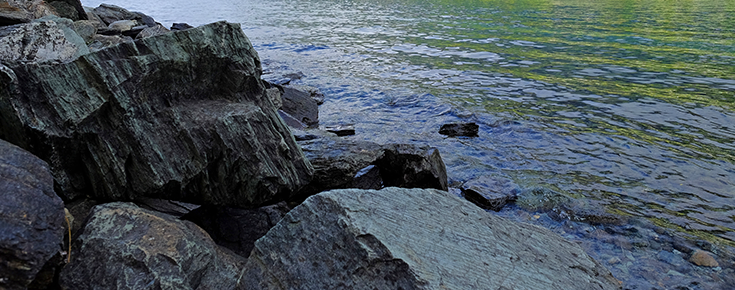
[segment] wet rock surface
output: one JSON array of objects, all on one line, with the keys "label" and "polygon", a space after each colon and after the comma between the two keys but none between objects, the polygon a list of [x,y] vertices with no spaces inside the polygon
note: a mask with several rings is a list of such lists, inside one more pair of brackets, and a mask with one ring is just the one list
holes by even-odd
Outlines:
[{"label": "wet rock surface", "polygon": [[46,163],[23,149],[4,141],[0,139],[0,201],[0,259],[0,289],[26,289],[49,260],[61,251],[64,219],[64,206],[62,200],[53,192],[53,179]]},{"label": "wet rock surface", "polygon": [[216,245],[202,229],[188,221],[182,221],[168,215],[139,208],[131,203],[117,202],[96,206],[73,245],[71,262],[65,266],[60,275],[60,286],[65,289],[237,289],[240,270],[245,263],[244,259]]},{"label": "wet rock surface", "polygon": [[511,222],[488,213],[468,202],[439,190],[387,188],[379,191],[350,189],[330,191],[311,197],[293,210],[264,237],[257,241],[247,264],[243,280],[254,289],[276,289],[291,288],[314,289],[601,289],[621,289],[620,285],[607,270],[591,258],[578,246],[545,229],[531,225]]},{"label": "wet rock surface", "polygon": [[442,125],[439,131],[440,134],[449,136],[450,137],[462,136],[471,137],[478,137],[479,126],[475,123],[452,123],[450,124],[446,124]]},{"label": "wet rock surface", "polygon": [[483,176],[467,182],[461,188],[463,196],[468,200],[485,209],[498,211],[504,207],[509,202],[516,200],[516,195],[520,192],[520,188],[511,180],[507,178],[492,176]]},{"label": "wet rock surface", "polygon": [[[197,28],[124,43],[85,55],[74,61],[53,66],[15,65],[4,71],[6,80],[0,90],[0,99],[8,106],[3,106],[0,135],[51,162],[56,181],[66,199],[72,199],[89,190],[95,198],[111,200],[132,200],[138,197],[169,199],[201,204],[251,206],[269,203],[287,197],[309,181],[312,169],[265,95],[265,88],[260,78],[260,66],[256,53],[238,25],[219,22]],[[36,103],[48,103],[42,107],[32,107]]]}]

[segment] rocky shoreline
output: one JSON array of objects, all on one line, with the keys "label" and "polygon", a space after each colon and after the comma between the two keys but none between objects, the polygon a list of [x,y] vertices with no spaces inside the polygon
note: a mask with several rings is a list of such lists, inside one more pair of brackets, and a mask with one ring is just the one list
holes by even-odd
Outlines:
[{"label": "rocky shoreline", "polygon": [[[621,285],[608,270],[584,252],[581,247],[544,228],[502,219],[448,192],[446,168],[437,149],[407,144],[379,144],[343,139],[344,131],[333,133],[312,128],[318,125],[319,94],[308,88],[267,83],[261,79],[262,68],[256,51],[237,24],[218,22],[194,28],[181,23],[167,29],[145,14],[110,5],[88,8],[73,0],[53,1],[15,0],[0,3],[0,137],[0,171],[3,201],[0,205],[0,288],[7,289],[579,289],[621,289]],[[480,192],[483,187],[503,188],[505,180],[492,179],[466,186],[474,202],[497,211],[513,194],[495,194],[497,201]]]}]

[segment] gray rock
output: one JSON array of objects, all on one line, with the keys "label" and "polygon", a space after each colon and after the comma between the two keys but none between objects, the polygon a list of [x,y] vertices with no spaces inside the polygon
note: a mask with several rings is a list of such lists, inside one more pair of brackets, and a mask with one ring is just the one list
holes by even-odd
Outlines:
[{"label": "gray rock", "polygon": [[0,201],[0,259],[0,289],[26,289],[46,263],[56,254],[61,251],[64,217],[64,206],[62,201],[53,191],[53,179],[46,163],[23,149],[4,141],[0,139]]},{"label": "gray rock", "polygon": [[622,289],[610,272],[584,252],[579,245],[565,240],[547,229],[532,225],[513,222],[486,212],[472,204],[446,192],[432,189],[408,189],[388,188],[379,191],[350,189],[330,191],[311,197],[290,212],[262,238],[257,241],[245,267],[243,282],[253,289],[585,289]]},{"label": "gray rock", "polygon": [[253,248],[256,241],[263,236],[284,217],[290,209],[284,201],[278,204],[252,209],[246,209],[227,207],[204,206],[194,210],[181,218],[187,220],[194,222],[206,231],[218,245],[225,247],[231,250],[235,253],[243,257],[248,257]]},{"label": "gray rock", "polygon": [[87,16],[85,11],[82,6],[81,2],[78,0],[47,0],[46,3],[53,8],[55,15],[75,21],[80,20],[87,20]]},{"label": "gray rock", "polygon": [[265,87],[260,78],[261,68],[257,54],[239,25],[219,22],[192,29],[141,39],[133,43],[122,43],[84,56],[72,62],[49,66],[16,64],[0,74],[0,137],[27,149],[50,162],[59,193],[70,201],[84,194],[103,200],[133,200],[142,197],[184,201],[188,203],[250,207],[273,203],[287,198],[310,180],[313,170],[283,122],[265,96]]},{"label": "gray rock", "polygon": [[131,37],[119,35],[105,35],[97,34],[92,37],[92,41],[88,46],[91,52],[95,52],[114,46],[124,43],[131,43],[134,41]]},{"label": "gray rock", "polygon": [[136,39],[151,37],[153,36],[165,34],[170,32],[171,31],[161,25],[157,25],[152,27],[148,27],[142,30],[136,37]]},{"label": "gray rock", "polygon": [[307,125],[301,122],[297,119],[284,111],[279,109],[278,111],[277,111],[279,115],[289,127],[293,129],[302,130],[307,129]]},{"label": "gray rock", "polygon": [[106,28],[107,24],[95,13],[94,8],[88,7],[83,7],[88,20],[92,22],[95,26],[97,28]]},{"label": "gray rock", "polygon": [[285,86],[286,87],[290,87],[297,90],[308,93],[311,98],[318,104],[316,105],[320,105],[324,103],[325,97],[323,93],[317,88],[309,86],[303,85],[294,85],[290,84]]},{"label": "gray rock", "polygon": [[167,214],[175,217],[180,218],[185,215],[196,209],[202,207],[199,205],[187,203],[178,201],[158,199],[148,198],[140,198],[135,201],[135,204],[144,209],[152,210],[158,212]]},{"label": "gray rock", "polygon": [[238,280],[245,260],[216,245],[203,230],[191,222],[178,220],[172,216],[143,209],[129,203],[117,202],[96,206],[93,210],[80,234],[73,243],[71,261],[61,272],[59,282],[63,289],[239,289]]},{"label": "gray rock", "polygon": [[73,23],[67,19],[56,18],[50,19],[39,20],[29,23],[3,27],[0,30],[0,60],[7,64],[14,63],[67,62],[75,59],[84,54],[90,53],[84,40],[72,29]]},{"label": "gray rock", "polygon": [[113,22],[108,25],[108,29],[116,30],[122,32],[130,30],[134,27],[137,26],[137,22],[133,20],[119,20],[114,22]]},{"label": "gray rock", "polygon": [[427,146],[420,146],[405,144],[390,144],[384,146],[385,152],[383,157],[374,163],[380,168],[381,176],[386,187],[421,188],[433,188],[446,191],[448,187],[446,168],[438,150],[435,148]]},{"label": "gray rock", "polygon": [[356,129],[355,131],[354,125],[336,125],[332,126],[326,126],[324,129],[329,132],[336,134],[338,136],[348,136],[355,135],[356,133]]},{"label": "gray rock", "polygon": [[[385,186],[406,187],[428,187],[447,190],[447,178],[445,166],[438,151],[434,148],[403,144],[396,144],[380,145],[370,142],[345,139],[320,133],[316,130],[311,130],[315,138],[298,142],[307,158],[314,167],[315,171],[312,181],[300,191],[298,197],[303,198],[330,189],[359,187],[364,189],[364,183],[380,183]],[[362,175],[357,173],[373,164],[380,175],[380,179],[367,176],[370,181],[361,181]]]},{"label": "gray rock", "polygon": [[494,176],[483,176],[467,182],[461,187],[463,196],[468,200],[485,209],[497,211],[501,210],[508,202],[515,200],[517,194],[520,193],[520,188],[511,180],[506,178]]},{"label": "gray rock", "polygon": [[54,9],[48,5],[44,0],[6,0],[0,3],[0,26],[5,26],[30,22],[35,19],[37,19],[45,16],[54,15]]},{"label": "gray rock", "polygon": [[442,125],[439,131],[440,134],[445,135],[452,137],[461,136],[474,137],[478,136],[479,126],[475,123],[453,123],[447,124]]},{"label": "gray rock", "polygon": [[380,169],[374,165],[370,165],[358,171],[353,178],[352,182],[348,188],[365,189],[380,189],[384,187],[383,181],[380,173]]},{"label": "gray rock", "polygon": [[120,20],[133,20],[140,17],[139,15],[129,11],[127,9],[114,5],[106,4],[102,4],[98,7],[93,9],[94,13],[107,25]]},{"label": "gray rock", "polygon": [[172,30],[185,30],[189,29],[194,28],[194,27],[186,23],[173,23],[171,29]]},{"label": "gray rock", "polygon": [[97,32],[97,27],[95,22],[90,20],[80,20],[74,22],[72,28],[87,44],[91,43],[94,39],[94,37]]},{"label": "gray rock", "polygon": [[307,125],[307,127],[312,128],[317,127],[319,122],[318,115],[318,106],[316,101],[311,98],[311,94],[307,92],[299,90],[295,88],[287,86],[278,87],[282,92],[282,105],[280,108],[294,118]]}]

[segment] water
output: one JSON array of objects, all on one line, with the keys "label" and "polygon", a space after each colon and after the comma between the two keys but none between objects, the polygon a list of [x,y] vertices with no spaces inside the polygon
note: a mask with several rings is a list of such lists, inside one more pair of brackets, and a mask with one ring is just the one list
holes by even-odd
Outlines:
[{"label": "water", "polygon": [[[293,82],[319,87],[327,97],[320,114],[321,125],[355,124],[357,135],[349,138],[386,142],[408,142],[438,146],[447,165],[451,184],[457,186],[475,177],[490,174],[510,177],[523,189],[546,188],[610,213],[627,217],[625,225],[593,225],[560,218],[558,212],[532,212],[513,205],[499,214],[548,227],[581,244],[631,289],[688,287],[693,289],[732,288],[732,260],[729,254],[735,241],[735,2],[727,0],[553,1],[523,1],[469,0],[457,1],[277,0],[273,1],[231,0],[207,1],[202,0],[172,1],[112,0],[107,2],[148,14],[168,26],[174,22],[186,22],[195,26],[221,20],[240,23],[262,58],[267,80],[284,81],[284,74],[300,72],[305,76]],[[676,264],[685,254],[668,246],[683,236],[694,247],[716,252],[722,268],[715,269]],[[442,123],[472,120],[480,125],[479,138],[447,138],[437,133]],[[101,2],[84,0],[84,5],[95,7]]]}]

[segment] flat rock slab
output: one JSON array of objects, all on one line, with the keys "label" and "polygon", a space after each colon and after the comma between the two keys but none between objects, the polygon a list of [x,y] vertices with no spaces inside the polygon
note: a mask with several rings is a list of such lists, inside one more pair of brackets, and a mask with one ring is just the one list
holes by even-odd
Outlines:
[{"label": "flat rock slab", "polygon": [[0,289],[25,289],[31,283],[47,261],[54,255],[60,252],[63,235],[64,216],[64,206],[62,200],[53,192],[53,179],[46,163],[23,149],[4,141],[0,139]]},{"label": "flat rock slab", "polygon": [[350,189],[334,190],[313,196],[287,214],[267,235],[257,241],[248,261],[243,281],[255,289],[583,289],[621,289],[620,285],[610,272],[590,257],[577,245],[548,230],[537,226],[509,221],[486,212],[472,204],[447,192],[433,189],[409,189],[387,188],[379,191]]},{"label": "flat rock slab", "polygon": [[179,220],[172,216],[143,209],[131,203],[117,202],[96,206],[93,210],[80,234],[73,244],[70,263],[65,266],[60,275],[60,284],[62,289],[237,289],[242,267],[245,263],[244,259],[216,245],[206,232],[191,222]]}]

